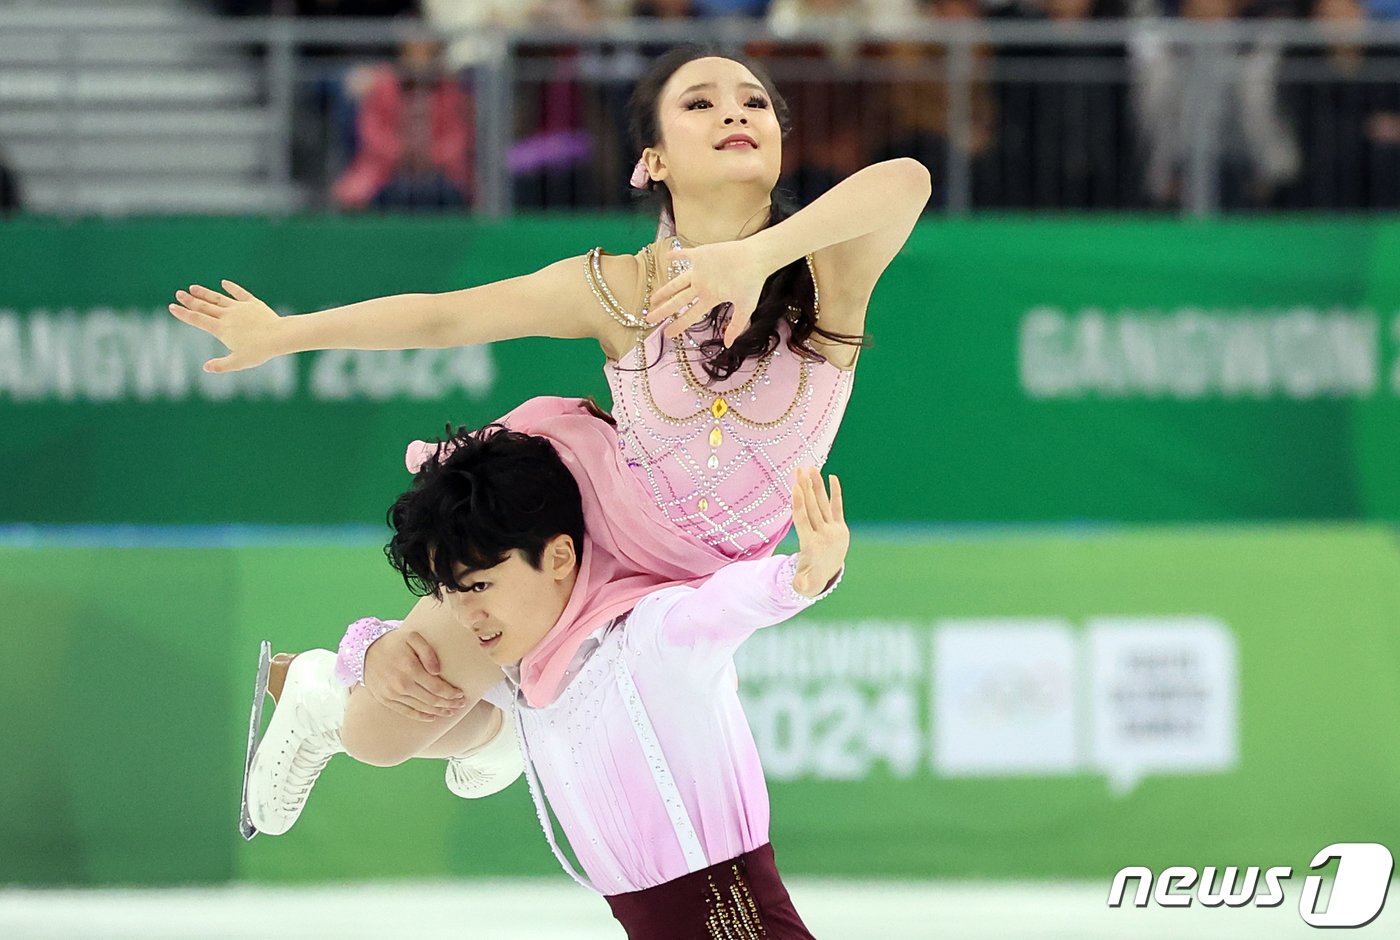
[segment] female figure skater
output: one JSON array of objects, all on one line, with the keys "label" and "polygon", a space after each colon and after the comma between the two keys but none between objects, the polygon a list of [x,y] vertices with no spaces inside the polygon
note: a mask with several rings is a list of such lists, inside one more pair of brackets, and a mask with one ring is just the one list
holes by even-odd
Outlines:
[{"label": "female figure skater", "polygon": [[[683,47],[660,58],[633,91],[632,130],[641,154],[632,182],[657,194],[663,208],[663,236],[633,256],[607,256],[597,249],[526,276],[446,294],[387,297],[309,315],[280,318],[250,293],[226,280],[229,296],[197,286],[177,294],[175,316],[220,338],[230,353],[205,365],[216,372],[252,367],[276,355],[321,348],[404,348],[492,341],[526,335],[594,338],[604,350],[618,424],[618,444],[632,475],[636,500],[654,504],[686,544],[697,542],[729,560],[767,555],[789,526],[788,482],[796,465],[823,463],[846,405],[868,301],[877,279],[907,238],[930,193],[928,172],[914,161],[897,160],[865,168],[790,217],[773,199],[787,118],[785,106],[759,68],[700,49]],[[346,718],[328,656],[297,657],[290,675],[308,692],[298,700],[325,699],[324,714],[342,713],[351,754],[372,763],[395,763],[414,755],[464,758],[448,764],[456,793],[489,793],[514,777],[477,748],[484,737],[514,751],[503,730],[464,719],[464,700],[497,681],[499,669],[468,651],[448,652],[461,631],[436,599],[424,598],[396,632],[382,635],[392,624],[360,621],[342,643],[341,679],[354,683],[364,677],[363,652],[395,666],[368,672],[390,678],[356,687]],[[274,718],[267,736],[285,735],[300,785],[282,789],[304,795],[325,761],[343,746],[335,720],[317,735]],[[264,832],[286,831],[302,804],[291,797],[264,824]],[[554,694],[542,684],[538,704]]]},{"label": "female figure skater", "polygon": [[[525,665],[554,635],[571,610],[609,603],[636,590],[590,576],[590,566],[632,521],[609,516],[610,507],[576,479],[546,438],[491,428],[458,435],[426,464],[391,510],[390,560],[413,587],[443,599],[460,626],[506,674],[471,709],[487,722],[503,722],[519,740],[539,819],[558,861],[578,882],[603,894],[631,938],[650,940],[811,940],[779,877],[769,839],[769,805],[759,758],[739,700],[733,655],[752,632],[787,619],[836,588],[849,544],[839,483],[833,476],[829,498],[818,471],[800,467],[791,491],[792,518],[799,537],[799,554],[731,562],[697,587],[671,586],[622,602],[626,609],[592,626],[570,657],[562,688],[546,705],[531,705]],[[556,844],[548,807],[552,807],[587,877],[577,873]]]}]

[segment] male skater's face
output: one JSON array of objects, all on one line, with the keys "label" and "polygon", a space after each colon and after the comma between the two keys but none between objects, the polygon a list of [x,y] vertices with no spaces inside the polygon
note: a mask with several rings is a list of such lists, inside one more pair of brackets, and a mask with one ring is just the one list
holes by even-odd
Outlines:
[{"label": "male skater's face", "polygon": [[461,567],[456,573],[462,591],[444,590],[443,599],[463,626],[470,630],[491,659],[499,665],[515,665],[538,644],[557,622],[567,604],[576,579],[578,565],[571,538],[559,534],[545,546],[539,569],[532,566],[521,551],[513,550],[505,561],[491,568],[472,570]]}]

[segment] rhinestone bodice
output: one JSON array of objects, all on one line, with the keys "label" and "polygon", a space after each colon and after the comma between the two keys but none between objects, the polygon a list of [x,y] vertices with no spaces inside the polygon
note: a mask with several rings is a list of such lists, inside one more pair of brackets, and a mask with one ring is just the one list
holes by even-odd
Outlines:
[{"label": "rhinestone bodice", "polygon": [[772,353],[752,359],[724,381],[712,382],[704,371],[697,340],[687,334],[675,340],[664,340],[659,329],[648,332],[617,362],[606,365],[621,449],[642,486],[675,525],[735,559],[766,553],[785,534],[791,519],[790,487],[796,467],[824,465],[851,393],[853,371],[798,355],[786,345],[791,332],[785,321],[779,327],[781,342]]}]

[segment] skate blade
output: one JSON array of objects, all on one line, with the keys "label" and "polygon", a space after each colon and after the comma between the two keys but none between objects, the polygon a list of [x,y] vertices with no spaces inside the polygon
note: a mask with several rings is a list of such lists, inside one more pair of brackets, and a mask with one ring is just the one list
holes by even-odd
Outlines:
[{"label": "skate blade", "polygon": [[269,641],[262,641],[260,645],[257,671],[250,711],[249,726],[242,787],[239,831],[244,840],[250,841],[258,832],[251,819],[248,800],[249,779],[254,756],[259,742],[262,712],[269,681],[271,660],[271,649]]}]

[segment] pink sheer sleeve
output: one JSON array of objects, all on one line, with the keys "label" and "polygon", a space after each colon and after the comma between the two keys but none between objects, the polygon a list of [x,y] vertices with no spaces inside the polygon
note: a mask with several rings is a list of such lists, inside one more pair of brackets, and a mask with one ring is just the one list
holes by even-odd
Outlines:
[{"label": "pink sheer sleeve", "polygon": [[[645,619],[656,618],[659,623],[659,639],[667,645],[690,647],[730,655],[751,635],[759,629],[785,621],[830,594],[841,580],[840,573],[819,597],[805,597],[792,587],[797,561],[796,555],[776,555],[768,558],[730,563],[697,588],[678,588],[660,592],[638,605],[637,613]],[[660,606],[646,611],[653,601]]]},{"label": "pink sheer sleeve", "polygon": [[344,685],[352,688],[363,683],[365,657],[369,646],[385,634],[399,627],[403,621],[385,621],[374,618],[363,618],[350,624],[339,645],[335,671],[337,679]]}]

